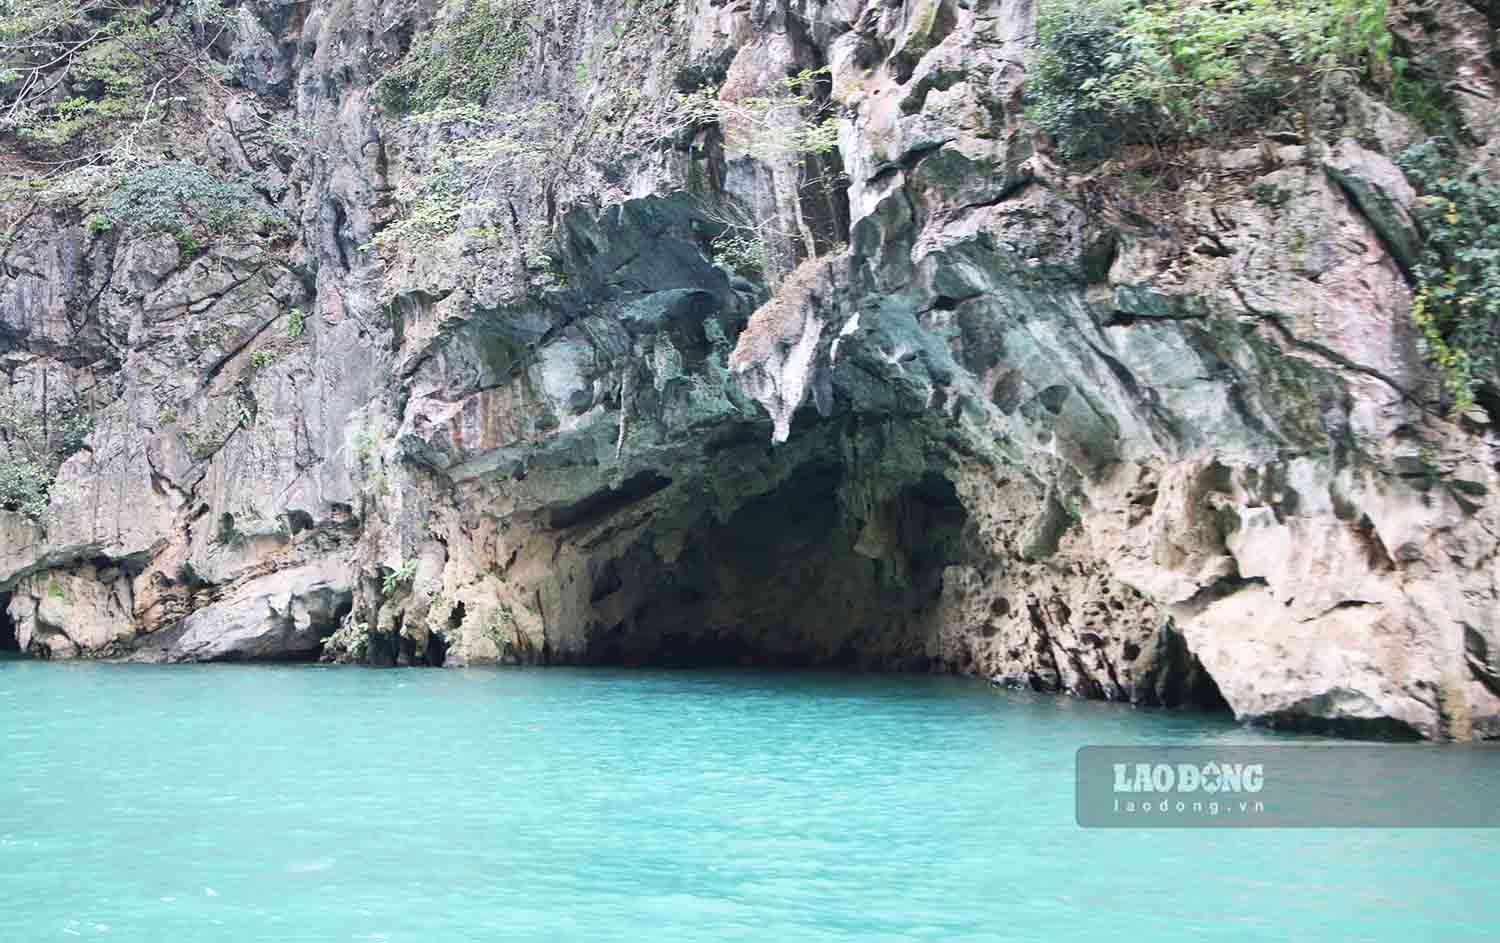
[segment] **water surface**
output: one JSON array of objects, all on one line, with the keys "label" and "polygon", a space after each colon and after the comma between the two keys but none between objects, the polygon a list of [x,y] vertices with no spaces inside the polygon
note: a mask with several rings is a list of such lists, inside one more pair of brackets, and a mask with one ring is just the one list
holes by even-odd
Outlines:
[{"label": "water surface", "polygon": [[[549,941],[1212,940],[1495,940],[1500,920],[1500,832],[1360,830],[1079,830],[1073,819],[1073,753],[1081,744],[1273,742],[1278,737],[1217,718],[991,690],[978,681],[904,676],[560,670],[383,671],[310,667],[165,667],[43,663],[0,660],[0,941],[100,939],[146,943],[212,941]],[[1475,785],[1474,801],[1496,801],[1500,779]]]}]

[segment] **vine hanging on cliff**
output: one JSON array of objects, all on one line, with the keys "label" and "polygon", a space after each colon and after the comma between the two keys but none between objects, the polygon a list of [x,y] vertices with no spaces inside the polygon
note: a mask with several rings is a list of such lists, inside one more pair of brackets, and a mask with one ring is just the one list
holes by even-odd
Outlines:
[{"label": "vine hanging on cliff", "polygon": [[1401,168],[1422,193],[1421,214],[1426,238],[1421,256],[1412,273],[1418,285],[1412,314],[1422,334],[1426,354],[1443,375],[1445,389],[1454,413],[1461,413],[1473,405],[1475,391],[1485,382],[1493,383],[1500,360],[1500,185],[1481,180],[1480,168],[1460,169],[1451,143],[1437,137],[1407,150],[1400,158]]}]

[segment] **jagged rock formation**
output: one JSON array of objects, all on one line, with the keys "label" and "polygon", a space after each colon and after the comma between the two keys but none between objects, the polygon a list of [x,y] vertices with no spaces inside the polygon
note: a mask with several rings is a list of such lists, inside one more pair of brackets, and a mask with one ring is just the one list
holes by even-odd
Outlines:
[{"label": "jagged rock formation", "polygon": [[[606,0],[534,0],[527,47],[486,102],[543,161],[499,166],[485,203],[453,207],[457,232],[419,245],[380,238],[434,171],[435,147],[474,140],[463,124],[403,119],[377,103],[376,82],[442,14],[440,4],[394,0],[242,1],[222,56],[237,81],[189,102],[178,152],[217,170],[255,173],[261,197],[293,223],[191,254],[169,236],[90,231],[77,211],[33,206],[5,253],[0,289],[0,353],[14,394],[38,399],[44,384],[88,391],[96,416],[86,447],[63,464],[44,523],[0,511],[0,599],[19,647],[40,655],[179,660],[324,656],[386,665],[512,662],[815,664],[973,673],[1082,696],[1228,709],[1243,718],[1345,731],[1463,738],[1500,735],[1497,440],[1483,407],[1454,424],[1434,410],[1436,378],[1419,353],[1406,271],[1419,240],[1414,193],[1392,156],[1423,137],[1414,123],[1350,82],[1307,133],[1195,153],[1193,173],[1162,199],[1138,199],[1059,165],[1021,117],[1032,0],[661,2],[647,9]],[[785,167],[700,126],[663,123],[677,94],[712,81],[751,101],[799,70],[827,68],[841,131],[822,169],[848,178],[801,206],[788,203]],[[1493,10],[1447,0],[1399,6],[1392,28],[1457,71],[1477,159],[1500,171]],[[775,286],[713,261],[725,206],[777,221],[817,251]],[[278,115],[308,130],[293,152],[278,148],[265,131]],[[537,222],[556,242],[545,267],[526,250]]]}]

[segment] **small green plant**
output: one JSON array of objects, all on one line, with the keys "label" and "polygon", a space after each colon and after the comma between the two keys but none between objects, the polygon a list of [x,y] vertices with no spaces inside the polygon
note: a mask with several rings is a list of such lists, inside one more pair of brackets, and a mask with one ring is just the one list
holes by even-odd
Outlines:
[{"label": "small green plant", "polygon": [[1258,180],[1251,186],[1251,194],[1253,201],[1264,207],[1274,209],[1279,208],[1287,204],[1292,199],[1292,193],[1283,188]]},{"label": "small green plant", "polygon": [[734,229],[729,229],[712,243],[713,261],[735,273],[753,277],[762,271],[767,251],[764,241],[758,234]]},{"label": "small green plant", "polygon": [[1426,355],[1442,372],[1446,392],[1454,414],[1468,410],[1480,383],[1493,378],[1500,361],[1500,185],[1483,179],[1478,168],[1460,170],[1452,143],[1437,137],[1407,150],[1400,158],[1399,165],[1421,193],[1425,236],[1422,254],[1412,273],[1417,285],[1412,315],[1421,332]]},{"label": "small green plant", "polygon": [[88,167],[52,180],[45,194],[63,204],[92,209],[85,226],[92,235],[118,230],[123,234],[164,233],[173,237],[182,256],[189,260],[202,254],[210,243],[228,236],[286,229],[286,221],[266,204],[246,181],[223,180],[197,165],[180,162],[151,163],[132,152],[121,152],[109,167]]},{"label": "small green plant", "polygon": [[296,119],[286,116],[279,116],[266,124],[261,130],[261,134],[266,143],[277,152],[293,156],[304,150],[317,132],[317,124],[313,121]]},{"label": "small green plant", "polygon": [[294,307],[290,309],[287,327],[287,336],[291,339],[298,339],[304,335],[306,328],[305,315],[300,307]]},{"label": "small green plant", "polygon": [[263,369],[274,363],[276,356],[274,352],[267,350],[258,350],[251,353],[249,363],[252,368],[258,370]]},{"label": "small green plant", "polygon": [[512,644],[515,636],[516,622],[514,615],[508,603],[500,602],[492,614],[485,628],[485,633],[495,645],[499,653],[504,654],[507,644]]},{"label": "small green plant", "polygon": [[679,98],[688,124],[717,124],[723,129],[727,143],[767,163],[829,153],[837,146],[838,123],[831,106],[818,92],[818,84],[826,79],[829,68],[804,70],[783,80],[782,85],[774,94],[729,98],[720,90],[705,88]]},{"label": "small green plant", "polygon": [[379,248],[391,245],[397,245],[416,250],[430,247],[457,231],[460,215],[466,206],[463,178],[450,166],[421,178],[414,185],[401,187],[396,194],[396,201],[403,211],[402,217],[376,234],[367,248]]},{"label": "small green plant", "polygon": [[195,458],[201,460],[210,458],[221,450],[238,429],[247,428],[255,421],[255,410],[247,390],[242,388],[232,399],[211,401],[202,419],[183,433],[185,442],[191,455]]},{"label": "small green plant", "polygon": [[368,655],[371,632],[368,622],[357,622],[351,617],[346,617],[343,624],[323,642],[322,654],[323,660],[328,661],[341,657],[356,661],[364,659]]},{"label": "small green plant", "polygon": [[217,4],[200,3],[176,4],[120,2],[116,0],[5,0],[0,3],[0,99],[6,106],[0,114],[0,134],[10,133],[26,148],[56,152],[89,144],[102,149],[151,125],[175,95],[176,85],[194,65],[207,69],[212,61],[206,50],[227,26],[232,10]]},{"label": "small green plant", "polygon": [[367,423],[360,428],[355,440],[355,450],[356,458],[361,468],[367,471],[371,470],[372,464],[378,459],[382,438],[379,425]]},{"label": "small green plant", "polygon": [[410,584],[415,576],[418,564],[416,560],[407,560],[399,567],[385,574],[382,584],[383,595],[390,596],[399,588]]},{"label": "small green plant", "polygon": [[111,225],[124,225],[134,230],[179,233],[197,230],[217,234],[241,231],[263,225],[284,225],[284,221],[265,210],[261,200],[248,185],[237,181],[223,181],[197,165],[179,162],[169,162],[144,167],[124,173],[105,201],[102,213]]}]

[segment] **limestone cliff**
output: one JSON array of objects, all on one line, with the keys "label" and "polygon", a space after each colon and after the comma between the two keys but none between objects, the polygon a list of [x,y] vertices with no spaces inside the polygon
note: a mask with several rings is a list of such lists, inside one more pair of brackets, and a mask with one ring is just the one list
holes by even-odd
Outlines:
[{"label": "limestone cliff", "polygon": [[[1144,194],[1121,171],[1064,160],[1025,118],[1034,0],[536,0],[469,7],[411,0],[239,0],[197,45],[210,66],[172,75],[147,139],[82,165],[115,176],[94,192],[78,173],[6,195],[10,231],[0,257],[0,357],[12,401],[40,417],[64,390],[89,426],[45,493],[45,512],[0,511],[0,633],[36,656],[167,660],[319,657],[377,664],[602,663],[825,665],[972,673],[1044,690],[1157,705],[1227,708],[1243,719],[1348,732],[1460,738],[1500,736],[1500,478],[1488,396],[1451,416],[1413,318],[1412,256],[1423,237],[1421,200],[1395,159],[1426,132],[1356,77],[1338,75],[1305,120],[1176,150],[1171,180]],[[1460,0],[1396,3],[1386,22],[1407,55],[1446,76],[1474,165],[1500,171],[1495,11]],[[156,167],[176,212],[229,201],[246,224],[154,226],[128,175]],[[7,169],[35,174],[47,155],[8,139]],[[466,100],[426,58],[465,55]],[[146,4],[170,22],[190,5]],[[188,192],[196,167],[218,183]]]}]

